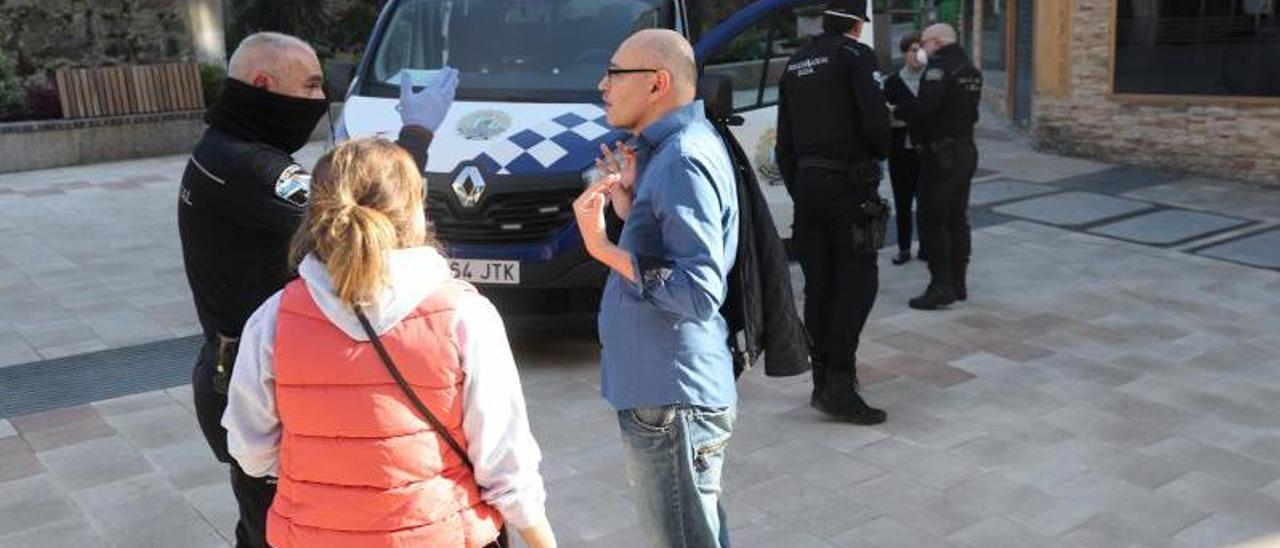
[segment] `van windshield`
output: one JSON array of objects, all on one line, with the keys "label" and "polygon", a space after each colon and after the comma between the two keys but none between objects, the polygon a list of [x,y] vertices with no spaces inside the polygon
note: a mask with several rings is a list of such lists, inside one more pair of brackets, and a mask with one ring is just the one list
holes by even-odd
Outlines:
[{"label": "van windshield", "polygon": [[461,74],[458,98],[464,100],[569,101],[598,101],[596,86],[614,50],[630,33],[643,28],[671,28],[674,19],[670,0],[404,0],[398,3],[380,39],[365,80],[365,94],[395,97],[402,73],[408,71],[416,85],[426,84],[443,65],[455,66]]}]

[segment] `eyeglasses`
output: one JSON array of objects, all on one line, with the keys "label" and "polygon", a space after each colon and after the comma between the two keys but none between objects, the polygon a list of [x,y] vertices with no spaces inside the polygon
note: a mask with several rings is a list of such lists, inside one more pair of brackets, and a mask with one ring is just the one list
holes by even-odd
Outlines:
[{"label": "eyeglasses", "polygon": [[656,73],[660,71],[658,69],[644,68],[634,68],[630,69],[609,67],[605,69],[603,77],[606,81],[610,81],[613,76],[623,74],[650,73]]}]

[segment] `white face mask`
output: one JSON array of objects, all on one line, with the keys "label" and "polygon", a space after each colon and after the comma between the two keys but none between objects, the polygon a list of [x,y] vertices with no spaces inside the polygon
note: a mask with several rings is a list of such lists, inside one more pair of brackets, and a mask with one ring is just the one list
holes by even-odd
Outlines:
[{"label": "white face mask", "polygon": [[916,60],[922,67],[928,65],[928,54],[926,50],[922,47],[916,50]]}]

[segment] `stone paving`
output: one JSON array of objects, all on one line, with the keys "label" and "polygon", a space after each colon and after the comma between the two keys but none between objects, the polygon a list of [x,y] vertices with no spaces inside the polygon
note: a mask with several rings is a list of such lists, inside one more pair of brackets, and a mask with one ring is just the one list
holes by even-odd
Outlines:
[{"label": "stone paving", "polygon": [[[994,221],[976,232],[969,301],[944,312],[913,312],[904,303],[926,283],[920,261],[897,267],[881,261],[881,292],[860,352],[867,399],[889,410],[890,421],[872,429],[828,421],[807,406],[807,378],[767,379],[752,371],[741,382],[740,418],[726,464],[726,490],[736,546],[1047,547],[1278,545],[1280,526],[1280,272],[1265,267],[1280,224],[1280,189],[1135,170],[1036,153],[999,128],[986,128],[981,141],[983,180],[974,187],[975,207]],[[195,329],[177,247],[173,207],[183,157],[0,176],[0,341],[0,364],[9,365],[190,335]],[[213,461],[196,429],[187,385],[0,420],[0,546],[227,546],[236,516],[224,469]],[[564,546],[641,546],[626,488],[615,418],[598,396],[598,351],[589,336],[516,336],[515,345],[535,432],[543,448],[551,517]],[[1068,218],[1062,209],[1123,199],[1125,207]]]}]

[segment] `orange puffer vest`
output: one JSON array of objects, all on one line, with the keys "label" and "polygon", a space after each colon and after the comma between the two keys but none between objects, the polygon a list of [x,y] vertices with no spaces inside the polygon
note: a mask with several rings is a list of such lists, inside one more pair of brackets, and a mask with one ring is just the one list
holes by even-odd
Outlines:
[{"label": "orange puffer vest", "polygon": [[[368,341],[354,341],[325,317],[300,278],[286,285],[280,308],[274,348],[277,404],[282,425],[278,490],[268,515],[267,538],[275,548],[302,547],[482,547],[496,540],[502,519],[494,508],[482,501],[471,470],[419,414],[405,396]],[[465,450],[467,443],[462,427],[462,373],[454,329],[454,302],[463,291],[475,291],[464,283],[450,280],[381,338],[403,375]]]}]

